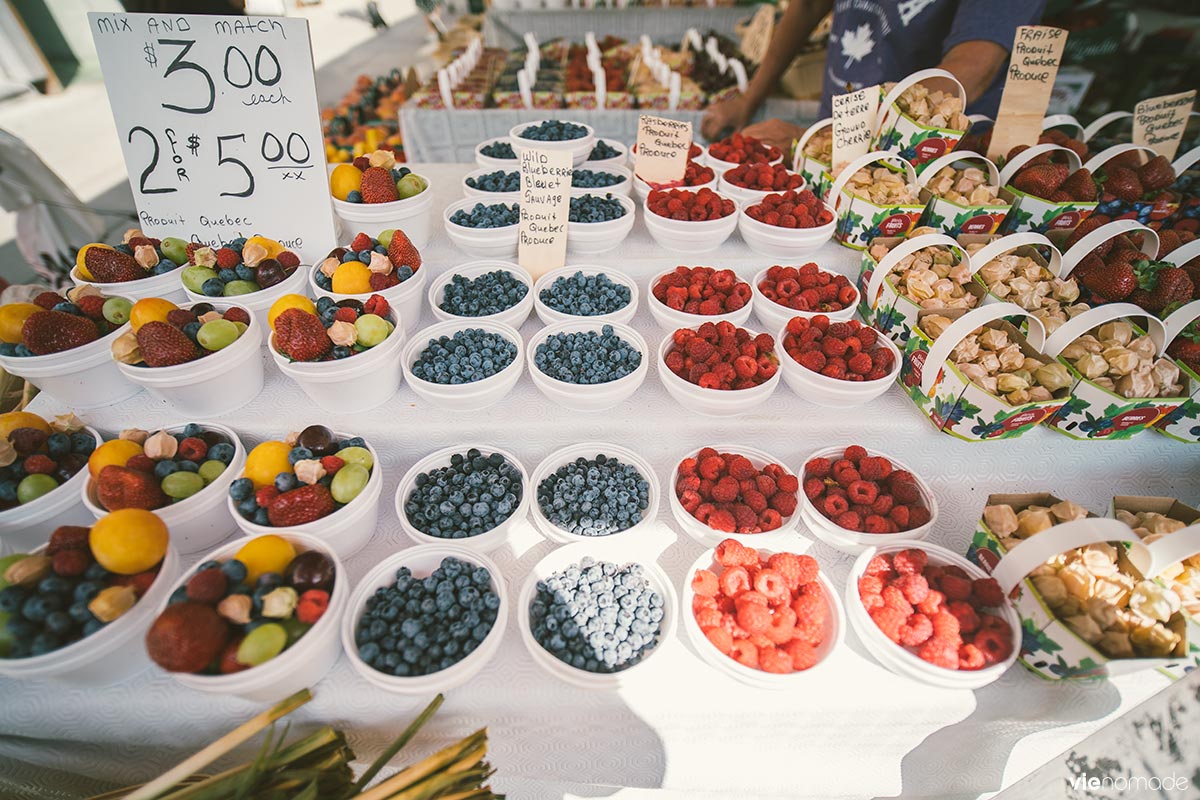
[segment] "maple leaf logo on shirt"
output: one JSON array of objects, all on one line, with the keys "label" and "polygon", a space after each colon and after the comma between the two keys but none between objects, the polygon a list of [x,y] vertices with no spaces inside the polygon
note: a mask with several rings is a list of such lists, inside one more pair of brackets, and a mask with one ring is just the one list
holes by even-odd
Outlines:
[{"label": "maple leaf logo on shirt", "polygon": [[875,43],[872,37],[871,26],[867,23],[862,23],[856,30],[843,32],[840,41],[843,55],[847,57],[845,67],[849,68],[852,62],[859,62],[873,51]]}]

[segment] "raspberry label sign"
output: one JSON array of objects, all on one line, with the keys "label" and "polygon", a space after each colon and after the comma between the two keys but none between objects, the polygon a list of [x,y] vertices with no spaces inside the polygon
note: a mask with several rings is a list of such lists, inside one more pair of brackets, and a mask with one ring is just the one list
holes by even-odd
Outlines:
[{"label": "raspberry label sign", "polygon": [[277,240],[311,264],[336,244],[307,21],[292,18],[88,13],[89,20],[136,203],[141,230],[154,237],[174,236],[210,245],[260,233]]},{"label": "raspberry label sign", "polygon": [[680,181],[685,173],[692,141],[691,122],[662,118],[646,115],[639,115],[635,160],[635,174],[643,180],[652,184],[662,184]]}]

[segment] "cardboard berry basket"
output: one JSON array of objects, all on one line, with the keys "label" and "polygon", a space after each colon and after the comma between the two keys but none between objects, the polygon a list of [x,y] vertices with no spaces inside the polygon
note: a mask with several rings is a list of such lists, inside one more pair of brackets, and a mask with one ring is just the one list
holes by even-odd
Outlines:
[{"label": "cardboard berry basket", "polygon": [[[1046,116],[1042,122],[1042,131],[1058,129],[1068,129],[1063,131],[1071,137],[1081,141],[1087,141],[1084,137],[1084,127],[1075,116],[1068,114],[1052,114]],[[1127,114],[1129,112],[1118,112]]]},{"label": "cardboard berry basket", "polygon": [[965,89],[953,74],[945,70],[933,68],[917,71],[895,84],[890,90],[883,94],[880,103],[876,134],[872,142],[872,149],[887,152],[895,152],[912,164],[918,173],[924,172],[934,160],[954,149],[967,131],[919,123],[901,110],[897,103],[904,91],[926,80],[936,78],[951,82],[956,88],[964,110],[967,102]]},{"label": "cardboard berry basket", "polygon": [[896,154],[872,152],[851,161],[841,171],[830,187],[826,200],[832,207],[836,223],[834,240],[846,247],[863,251],[875,237],[903,237],[914,227],[926,207],[921,202],[881,206],[845,191],[846,182],[860,169],[880,162],[897,165],[911,185],[916,183],[916,172],[910,163]]},{"label": "cardboard berry basket", "polygon": [[981,166],[988,177],[988,186],[1000,190],[999,171],[995,164],[981,154],[969,151],[955,151],[938,158],[928,164],[927,168],[919,174],[917,184],[920,188],[920,199],[927,204],[919,224],[936,228],[951,236],[963,234],[976,235],[990,235],[996,232],[1010,210],[1010,204],[1002,201],[992,204],[964,205],[933,194],[926,184],[942,167],[975,164]]},{"label": "cardboard berry basket", "polygon": [[[1177,441],[1194,444],[1200,442],[1200,373],[1182,359],[1176,358],[1175,362],[1191,389],[1191,394],[1174,409],[1168,412],[1154,424],[1154,429],[1159,433]],[[1163,322],[1165,333],[1163,347],[1164,353],[1180,336],[1192,340],[1200,330],[1200,300],[1193,300],[1170,314]],[[1184,247],[1200,249],[1200,239]]]},{"label": "cardboard berry basket", "polygon": [[1033,232],[1025,232],[995,238],[973,253],[971,257],[976,281],[985,287],[986,294],[983,299],[983,305],[1012,301],[995,294],[987,289],[987,284],[980,272],[991,262],[1003,256],[1010,254],[1029,258],[1044,268],[1053,276],[1064,279],[1070,274],[1065,271],[1062,253],[1046,236]]},{"label": "cardboard berry basket", "polygon": [[[879,262],[875,262],[868,249],[863,252],[858,283],[860,293],[859,312],[862,318],[902,348],[907,341],[920,312],[925,309],[921,304],[902,294],[897,287],[892,272],[900,260],[928,247],[943,246],[956,251],[962,263],[974,274],[974,260],[968,255],[963,244],[943,234],[924,234],[911,239],[900,239],[893,237],[877,238],[870,243],[891,245],[891,249]],[[976,297],[978,306],[986,292],[977,281],[971,280],[964,285],[965,290]]]},{"label": "cardboard berry basket", "polygon": [[[1106,113],[1098,117],[1089,124],[1083,127],[1079,139],[1086,143],[1091,143],[1100,132],[1118,122],[1124,120],[1131,120],[1132,116],[1131,112],[1118,110]],[[1112,136],[1117,135],[1111,130],[1108,135]]]},{"label": "cardboard berry basket", "polygon": [[[1156,231],[1134,220],[1124,219],[1106,223],[1084,235],[1075,244],[1063,251],[1063,259],[1061,277],[1069,276],[1075,269],[1094,249],[1119,236],[1129,234],[1138,234],[1142,236],[1141,252],[1146,259],[1154,261],[1159,245],[1159,237]],[[1080,301],[1096,306],[1111,302],[1104,298],[1092,295],[1082,284]],[[1052,231],[1047,235],[1052,242],[1065,244],[1069,235],[1064,231]]]},{"label": "cardboard berry basket", "polygon": [[[1101,186],[1101,195],[1095,213],[1107,215],[1115,220],[1133,219],[1145,224],[1152,222],[1160,223],[1176,214],[1180,207],[1180,194],[1168,190],[1158,191],[1152,199],[1140,199],[1132,202],[1124,200],[1104,191]],[[1094,174],[1115,157],[1129,153],[1141,153],[1147,161],[1156,155],[1154,150],[1148,147],[1131,144],[1118,144],[1104,150],[1089,159],[1083,166]]]},{"label": "cardboard berry basket", "polygon": [[[906,345],[899,380],[909,397],[939,431],[960,439],[974,442],[1018,437],[1040,424],[1066,402],[1067,392],[1062,390],[1049,400],[1033,401],[1015,406],[1010,404],[1001,396],[990,394],[972,382],[948,359],[954,347],[971,332],[980,327],[1002,329],[1027,357],[1038,357],[1045,338],[1044,327],[1038,319],[1015,304],[997,303],[966,311],[958,310],[951,312],[921,311]],[[931,314],[940,314],[956,320],[936,341],[918,327],[920,320]],[[1010,320],[1019,317],[1027,318],[1027,331],[1024,335]]]},{"label": "cardboard berry basket", "polygon": [[[1179,191],[1179,202],[1178,206],[1162,227],[1166,229],[1180,228],[1195,231],[1200,227],[1200,147],[1196,147],[1179,156],[1172,164],[1176,177],[1176,183],[1172,186],[1172,191]],[[1187,181],[1181,181],[1186,175]]]},{"label": "cardboard berry basket", "polygon": [[[1181,560],[1178,549],[1192,549],[1188,556],[1200,550],[1200,541],[1183,537],[1171,542],[1180,532],[1148,547],[1126,524],[1113,519],[1089,517],[1061,523],[1034,534],[1009,550],[981,515],[967,556],[995,578],[1007,595],[1015,591],[1015,605],[1021,621],[1022,642],[1019,662],[1033,673],[1048,680],[1100,678],[1149,670],[1181,670],[1184,664],[1200,664],[1200,654],[1191,643],[1198,631],[1177,611],[1166,622],[1167,629],[1181,638],[1168,657],[1110,658],[1070,628],[1050,607],[1035,585],[1032,575],[1058,554],[1091,545],[1116,544],[1120,571],[1134,578],[1161,573],[1162,569]],[[1049,494],[989,495],[987,505],[1007,504],[1018,510],[1033,505],[1051,505],[1060,501]],[[1158,546],[1170,542],[1170,548]]]},{"label": "cardboard berry basket", "polygon": [[807,129],[797,142],[795,148],[792,165],[792,171],[800,173],[804,178],[809,189],[821,199],[825,199],[833,182],[833,178],[831,173],[832,165],[804,153],[804,148],[813,135],[823,129],[832,126],[832,118],[825,118],[815,123]]},{"label": "cardboard berry basket", "polygon": [[1070,360],[1060,356],[1063,350],[1078,338],[1108,322],[1129,318],[1146,318],[1146,330],[1133,326],[1136,337],[1147,333],[1155,345],[1157,357],[1163,353],[1166,334],[1163,322],[1131,303],[1111,303],[1084,312],[1065,323],[1047,338],[1043,353],[1057,359],[1070,372],[1073,381],[1068,400],[1046,423],[1053,430],[1075,439],[1090,440],[1128,439],[1152,426],[1158,419],[1176,409],[1197,388],[1193,382],[1186,382],[1184,395],[1175,397],[1129,398],[1105,388],[1081,374]]},{"label": "cardboard berry basket", "polygon": [[1055,144],[1038,144],[1028,148],[1006,163],[1000,172],[1001,198],[1011,204],[1011,209],[999,229],[1001,234],[1029,231],[1044,233],[1054,230],[1073,230],[1096,209],[1097,202],[1057,202],[1026,193],[1012,186],[1011,181],[1019,170],[1037,156],[1060,152],[1065,153],[1068,164],[1069,174],[1077,171],[1083,166],[1079,156],[1070,149]]}]

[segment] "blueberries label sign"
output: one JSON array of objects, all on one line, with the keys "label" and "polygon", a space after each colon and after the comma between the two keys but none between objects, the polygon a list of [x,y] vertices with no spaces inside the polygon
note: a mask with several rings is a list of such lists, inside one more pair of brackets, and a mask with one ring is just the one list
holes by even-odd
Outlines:
[{"label": "blueberries label sign", "polygon": [[141,229],[153,237],[174,236],[211,245],[261,233],[279,241],[310,263],[336,244],[307,20],[290,18],[88,13],[89,20],[136,203]]},{"label": "blueberries label sign", "polygon": [[565,264],[568,232],[570,189],[573,170],[571,152],[564,150],[544,150],[523,147],[519,152],[521,185],[518,250],[518,262],[536,278]]}]

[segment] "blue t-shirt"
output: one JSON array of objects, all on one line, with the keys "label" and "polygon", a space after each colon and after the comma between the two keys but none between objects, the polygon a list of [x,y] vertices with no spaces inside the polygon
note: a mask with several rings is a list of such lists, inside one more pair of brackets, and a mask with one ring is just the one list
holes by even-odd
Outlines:
[{"label": "blue t-shirt", "polygon": [[[821,104],[821,117],[830,116],[830,95],[843,93],[848,83],[851,90],[886,81],[897,81],[918,70],[937,66],[951,48],[966,41],[981,40],[995,42],[1007,50],[1011,49],[1016,27],[1039,22],[1046,0],[835,0]],[[995,117],[1004,83],[1005,69],[1001,69],[989,89],[966,110]]]}]

